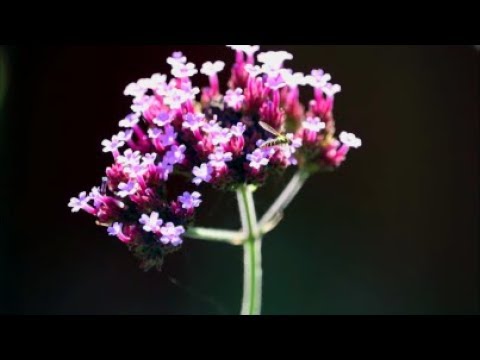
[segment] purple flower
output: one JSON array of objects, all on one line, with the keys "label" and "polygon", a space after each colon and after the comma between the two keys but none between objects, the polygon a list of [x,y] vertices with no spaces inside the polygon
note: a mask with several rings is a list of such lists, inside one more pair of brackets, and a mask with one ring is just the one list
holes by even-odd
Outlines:
[{"label": "purple flower", "polygon": [[231,127],[230,131],[232,135],[238,137],[242,137],[244,133],[246,130],[246,126],[242,122],[238,122],[237,124]]},{"label": "purple flower", "polygon": [[157,170],[160,175],[162,180],[167,181],[168,181],[169,175],[173,172],[174,168],[174,165],[167,163],[163,158],[161,165],[160,163],[157,167]]},{"label": "purple flower", "polygon": [[361,147],[362,143],[361,139],[357,138],[353,133],[342,132],[339,137],[340,141],[347,146],[353,148],[357,149]]},{"label": "purple flower", "polygon": [[193,132],[197,131],[197,130],[205,124],[205,115],[201,114],[197,114],[187,113],[184,117],[183,127],[189,129]]},{"label": "purple flower", "polygon": [[172,65],[173,67],[171,71],[171,74],[177,78],[182,78],[180,79],[191,77],[199,72],[196,68],[195,64],[191,63],[184,64],[180,63],[177,62]]},{"label": "purple flower", "polygon": [[295,152],[295,149],[301,148],[303,144],[303,140],[300,138],[294,138],[294,134],[290,133],[288,133],[287,135],[286,133],[287,140],[288,138],[291,142],[291,144],[289,147],[293,150],[291,151]]},{"label": "purple flower", "polygon": [[119,193],[118,191],[118,196],[124,198],[128,196],[133,195],[138,191],[138,183],[132,180],[131,180],[127,183],[123,183],[123,182],[118,185]]},{"label": "purple flower", "polygon": [[152,212],[149,216],[143,213],[139,221],[143,225],[143,230],[147,232],[158,233],[159,233],[161,229],[159,228],[163,225],[163,220],[159,218],[159,213],[157,212]]},{"label": "purple flower", "polygon": [[201,194],[200,193],[195,191],[191,194],[188,192],[184,192],[183,195],[178,197],[178,201],[182,204],[182,208],[188,210],[190,210],[194,208],[199,207],[202,201],[200,198],[201,198]]},{"label": "purple flower", "polygon": [[225,65],[226,64],[222,61],[216,61],[215,63],[209,62],[207,62],[203,64],[200,72],[205,75],[210,76],[214,75],[220,72],[224,69]]},{"label": "purple flower", "polygon": [[198,186],[203,182],[207,183],[211,181],[212,177],[213,169],[211,165],[209,164],[201,164],[200,168],[195,166],[192,171],[192,172],[195,177],[192,182]]},{"label": "purple flower", "polygon": [[173,145],[169,151],[165,154],[163,159],[163,163],[170,165],[180,164],[184,161],[185,157],[186,146],[184,145],[179,146],[175,145]]},{"label": "purple flower", "polygon": [[118,156],[117,161],[120,164],[126,166],[132,166],[137,165],[140,163],[141,155],[139,151],[137,151],[133,152],[132,149],[127,149],[122,156]]},{"label": "purple flower", "polygon": [[118,151],[119,148],[123,146],[124,146],[125,142],[120,140],[118,137],[119,136],[114,135],[111,140],[103,140],[101,144],[103,147],[103,152],[107,153],[108,152],[113,152]]},{"label": "purple flower", "polygon": [[308,130],[317,133],[324,129],[325,129],[326,125],[325,123],[321,121],[319,117],[307,117],[307,118],[303,123],[303,128],[304,128]]},{"label": "purple flower", "polygon": [[183,54],[182,52],[174,52],[171,57],[170,56],[167,60],[167,63],[172,66],[179,64],[185,64],[187,60],[187,59]]},{"label": "purple flower", "polygon": [[240,88],[235,89],[237,90],[228,90],[225,95],[224,100],[230,108],[238,109],[241,107],[245,97],[243,94],[243,90]]},{"label": "purple flower", "polygon": [[175,144],[175,141],[178,135],[175,131],[174,127],[170,125],[166,125],[164,129],[164,132],[160,135],[158,137],[160,141],[161,145],[165,147],[168,146]]},{"label": "purple flower", "polygon": [[256,149],[252,154],[248,154],[246,158],[250,162],[249,166],[254,169],[258,170],[263,166],[264,166],[268,165],[270,159],[269,158],[269,153],[265,152],[260,149]]},{"label": "purple flower", "polygon": [[88,202],[92,199],[91,198],[86,192],[81,192],[78,197],[79,198],[72,197],[69,202],[68,206],[72,208],[72,213],[75,213],[82,209],[86,206],[88,206]]},{"label": "purple flower", "polygon": [[163,131],[159,128],[154,127],[149,129],[148,130],[148,134],[149,138],[153,139],[157,139],[159,136],[163,134]]},{"label": "purple flower", "polygon": [[222,145],[227,144],[230,140],[232,136],[232,134],[229,129],[222,128],[221,130],[212,134],[212,144],[216,146],[222,144]]},{"label": "purple flower", "polygon": [[166,111],[161,111],[153,120],[154,124],[155,124],[160,127],[162,127],[172,122],[172,118],[170,113]]},{"label": "purple flower", "polygon": [[90,198],[93,199],[94,203],[94,205],[96,208],[100,206],[103,202],[103,196],[105,196],[101,194],[99,187],[93,187],[89,195]]},{"label": "purple flower", "polygon": [[185,230],[183,226],[175,226],[171,221],[164,226],[160,229],[160,233],[162,234],[160,241],[165,245],[170,244],[174,246],[178,246],[182,244],[182,240],[179,236],[185,233]]},{"label": "purple flower", "polygon": [[290,133],[286,135],[287,139],[291,141],[291,145],[287,146],[282,146],[280,150],[284,153],[283,154],[287,160],[287,164],[288,166],[293,165],[297,165],[298,162],[294,155],[297,149],[301,147],[304,141],[300,138],[294,138],[294,134]]},{"label": "purple flower", "polygon": [[332,78],[330,74],[326,73],[321,69],[317,69],[319,70],[312,70],[311,75],[307,76],[306,75],[306,80],[309,85],[317,89],[322,89],[331,79]]},{"label": "purple flower", "polygon": [[121,233],[122,235],[122,230],[123,224],[116,222],[115,221],[112,226],[108,227],[107,231],[110,237],[111,236],[119,236]]},{"label": "purple flower", "polygon": [[226,166],[226,162],[232,161],[232,153],[230,152],[224,152],[223,148],[219,147],[217,147],[213,153],[209,155],[209,164],[213,167],[217,169],[222,168]]}]

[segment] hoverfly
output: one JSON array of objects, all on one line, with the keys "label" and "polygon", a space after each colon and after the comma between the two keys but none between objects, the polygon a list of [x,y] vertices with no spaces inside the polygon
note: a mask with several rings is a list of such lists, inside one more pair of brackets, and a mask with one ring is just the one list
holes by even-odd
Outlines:
[{"label": "hoverfly", "polygon": [[259,121],[259,125],[266,131],[277,137],[273,139],[268,140],[260,146],[261,149],[285,145],[292,145],[292,141],[285,136],[285,134],[282,134],[277,131],[269,125],[262,121]]}]

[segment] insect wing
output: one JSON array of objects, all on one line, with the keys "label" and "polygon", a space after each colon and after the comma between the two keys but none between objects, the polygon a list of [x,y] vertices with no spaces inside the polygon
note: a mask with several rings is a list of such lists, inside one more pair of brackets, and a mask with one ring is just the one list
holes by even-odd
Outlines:
[{"label": "insect wing", "polygon": [[281,134],[269,125],[262,121],[259,121],[259,125],[266,131],[271,133],[272,134],[276,136],[282,136]]}]

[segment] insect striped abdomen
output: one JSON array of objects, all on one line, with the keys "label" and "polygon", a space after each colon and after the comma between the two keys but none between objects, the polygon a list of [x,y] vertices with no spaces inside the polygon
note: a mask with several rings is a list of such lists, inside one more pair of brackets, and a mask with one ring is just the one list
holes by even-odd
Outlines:
[{"label": "insect striped abdomen", "polygon": [[290,144],[290,140],[289,140],[286,138],[276,138],[278,139],[274,139],[266,141],[265,143],[261,145],[261,148],[265,148],[277,146],[286,145]]}]

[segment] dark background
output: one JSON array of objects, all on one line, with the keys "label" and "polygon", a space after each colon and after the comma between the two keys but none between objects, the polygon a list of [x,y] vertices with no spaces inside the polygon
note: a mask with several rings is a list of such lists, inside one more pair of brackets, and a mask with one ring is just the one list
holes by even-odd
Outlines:
[{"label": "dark background", "polygon": [[[344,89],[335,102],[338,128],[354,132],[363,139],[364,147],[353,153],[339,172],[312,177],[287,212],[283,223],[264,240],[264,314],[478,314],[478,156],[479,58],[473,46],[296,46],[266,46],[262,49],[286,49],[294,54],[293,68],[306,72],[322,66]],[[118,121],[128,113],[129,99],[121,95],[127,83],[157,72],[167,73],[166,57],[174,50],[181,50],[198,65],[207,60],[233,61],[233,53],[222,46],[82,46],[74,47],[5,47],[0,54],[0,91],[2,158],[2,237],[0,245],[0,313],[23,314],[238,314],[242,287],[242,250],[224,245],[188,240],[182,251],[167,258],[163,273],[143,273],[125,247],[98,228],[87,214],[71,214],[67,204],[70,197],[97,184],[111,158],[101,152],[100,142],[116,131]],[[230,194],[210,195],[200,213],[199,224],[234,228],[238,226],[235,198]],[[288,179],[277,179],[255,196],[260,211],[265,209]],[[2,88],[6,88],[6,97],[2,98]]]}]

